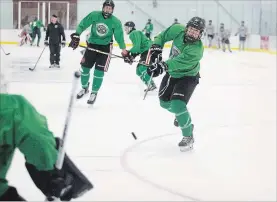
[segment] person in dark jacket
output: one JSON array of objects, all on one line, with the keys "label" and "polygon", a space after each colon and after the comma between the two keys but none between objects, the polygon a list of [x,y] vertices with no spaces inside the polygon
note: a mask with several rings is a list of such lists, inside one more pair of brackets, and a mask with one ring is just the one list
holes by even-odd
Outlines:
[{"label": "person in dark jacket", "polygon": [[[50,52],[50,62],[51,64],[49,68],[56,67],[60,68],[58,67],[60,67],[59,61],[60,63],[60,54],[61,46],[65,47],[66,43],[66,40],[63,26],[57,21],[57,17],[56,15],[52,15],[51,19],[51,23],[49,24],[48,25],[46,32],[46,36],[44,44],[47,46],[49,46]],[[48,40],[49,37],[49,42]],[[62,40],[61,38],[62,36]]]}]

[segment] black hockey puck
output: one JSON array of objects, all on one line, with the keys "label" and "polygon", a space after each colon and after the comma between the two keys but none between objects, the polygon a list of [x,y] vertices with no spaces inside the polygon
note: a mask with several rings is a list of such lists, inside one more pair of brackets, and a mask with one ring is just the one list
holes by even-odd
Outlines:
[{"label": "black hockey puck", "polygon": [[131,133],[134,139],[137,140],[137,138],[134,132]]},{"label": "black hockey puck", "polygon": [[79,78],[81,75],[79,71],[75,71],[74,76],[77,78]]}]

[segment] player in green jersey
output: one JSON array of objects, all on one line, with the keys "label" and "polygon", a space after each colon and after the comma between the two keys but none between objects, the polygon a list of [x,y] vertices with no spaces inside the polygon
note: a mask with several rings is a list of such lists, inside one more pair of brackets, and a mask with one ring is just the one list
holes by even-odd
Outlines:
[{"label": "player in green jersey", "polygon": [[136,73],[144,83],[147,87],[150,81],[150,85],[148,90],[151,91],[157,88],[155,84],[151,78],[147,73],[147,66],[143,65],[143,63],[147,64],[147,65],[151,62],[150,59],[150,54],[149,50],[152,44],[152,41],[146,37],[142,31],[136,30],[134,22],[130,21],[129,21],[124,24],[124,29],[126,34],[129,35],[130,40],[131,40],[133,45],[131,49],[128,51],[128,55],[124,57],[124,61],[127,63],[132,64],[135,57],[139,55],[140,55],[140,60],[138,65],[137,66]]},{"label": "player in green jersey", "polygon": [[45,28],[42,22],[40,21],[42,20],[38,20],[37,17],[35,17],[33,22],[31,23],[32,35],[32,41],[31,46],[32,46],[35,40],[37,34],[38,38],[37,41],[37,45],[39,48],[39,45],[41,37],[41,28],[43,27],[45,31]]},{"label": "player in green jersey", "polygon": [[[75,33],[71,34],[71,41],[69,46],[75,49],[78,47],[80,40],[80,35],[91,25],[91,31],[90,36],[88,40],[88,48],[91,48],[99,50],[103,52],[110,53],[112,49],[113,44],[112,43],[113,35],[119,46],[122,51],[122,56],[127,54],[122,25],[119,19],[113,15],[114,8],[115,6],[113,0],[106,0],[103,4],[102,11],[94,11],[87,15],[80,23],[77,28]],[[95,65],[94,75],[93,77],[91,94],[89,100],[86,102],[89,104],[94,104],[99,90],[102,84],[104,74],[108,69],[111,57],[110,56],[87,49],[81,61],[81,79],[82,89],[77,95],[77,99],[81,98],[88,92],[90,72],[91,68]]]},{"label": "player in green jersey", "polygon": [[62,170],[55,169],[55,164],[57,159],[59,139],[54,137],[53,133],[48,128],[47,119],[36,110],[33,105],[22,96],[9,94],[7,92],[7,83],[3,74],[1,72],[0,99],[0,201],[26,201],[20,195],[15,187],[9,185],[6,177],[16,149],[18,149],[24,156],[26,161],[25,164],[29,174],[35,184],[47,198],[48,200],[52,200],[55,198],[59,198],[62,200],[70,200],[73,198],[77,198],[79,194],[93,188],[90,183],[69,158],[66,154]]},{"label": "player in green jersey", "polygon": [[188,112],[187,105],[192,94],[199,81],[200,60],[202,59],[204,50],[201,37],[205,28],[205,20],[198,17],[194,17],[187,23],[186,27],[180,24],[173,25],[168,28],[157,36],[156,37],[150,50],[152,55],[154,56],[161,54],[164,44],[169,41],[173,41],[169,59],[168,60],[159,62],[154,64],[147,69],[148,74],[156,77],[165,71],[166,73],[162,80],[159,91],[160,106],[175,114],[177,126],[181,127],[183,138],[179,144],[179,147],[183,150],[192,149],[194,141],[193,134],[193,125],[191,119],[190,113]]}]

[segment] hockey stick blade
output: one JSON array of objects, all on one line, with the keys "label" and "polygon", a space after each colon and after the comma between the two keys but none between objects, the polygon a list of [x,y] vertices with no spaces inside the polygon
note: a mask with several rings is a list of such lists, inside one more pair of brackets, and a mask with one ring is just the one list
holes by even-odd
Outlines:
[{"label": "hockey stick blade", "polygon": [[2,46],[0,46],[2,50],[5,55],[10,55],[10,53],[6,53]]}]

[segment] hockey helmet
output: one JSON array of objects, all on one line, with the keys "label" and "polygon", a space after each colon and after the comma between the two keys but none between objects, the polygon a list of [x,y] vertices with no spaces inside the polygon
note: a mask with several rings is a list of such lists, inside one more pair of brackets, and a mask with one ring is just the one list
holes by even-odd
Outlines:
[{"label": "hockey helmet", "polygon": [[[108,18],[112,15],[115,5],[113,1],[114,0],[105,0],[104,4],[103,2],[102,13],[105,18]],[[112,12],[108,12],[103,9],[105,8],[103,7],[108,6],[112,7]]]},{"label": "hockey helmet", "polygon": [[197,41],[200,40],[205,29],[205,20],[199,17],[194,17],[187,23],[185,31],[184,42],[192,43]]},{"label": "hockey helmet", "polygon": [[135,31],[135,23],[133,21],[129,21],[124,24],[124,29],[126,33],[126,34],[130,34],[134,29]]}]

